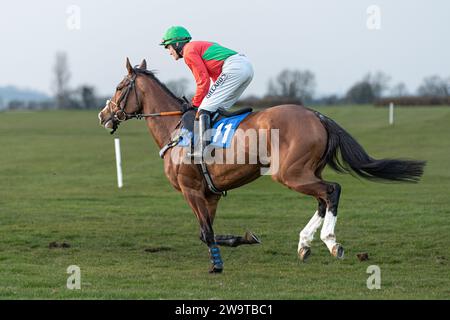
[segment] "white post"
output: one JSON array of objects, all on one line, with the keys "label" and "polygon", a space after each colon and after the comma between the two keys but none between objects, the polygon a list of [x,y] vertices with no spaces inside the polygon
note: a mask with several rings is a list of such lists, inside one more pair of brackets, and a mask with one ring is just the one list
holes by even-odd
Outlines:
[{"label": "white post", "polygon": [[392,125],[394,124],[394,104],[391,102],[389,106],[389,124]]},{"label": "white post", "polygon": [[119,138],[116,138],[114,139],[115,143],[115,151],[116,159],[117,175],[118,187],[121,188],[122,188],[123,184],[122,169],[121,164],[121,159],[120,142]]}]

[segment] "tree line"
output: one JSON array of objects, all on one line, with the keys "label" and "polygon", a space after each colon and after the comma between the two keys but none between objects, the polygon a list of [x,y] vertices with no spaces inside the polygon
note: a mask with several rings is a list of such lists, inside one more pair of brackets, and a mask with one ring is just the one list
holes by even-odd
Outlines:
[{"label": "tree line", "polygon": [[[308,70],[284,69],[268,81],[266,93],[261,96],[249,96],[238,101],[237,105],[243,105],[263,108],[277,104],[290,103],[310,105],[368,104],[382,105],[394,100],[395,104],[418,105],[443,104],[450,105],[450,77],[444,78],[437,75],[432,75],[424,78],[421,84],[414,93],[409,92],[405,84],[401,82],[391,85],[391,77],[382,71],[367,74],[354,84],[342,95],[336,94],[317,96],[315,92],[317,85],[316,78],[313,72]],[[71,74],[66,53],[60,52],[55,55],[55,63],[53,67],[53,88],[54,98],[50,100],[38,101],[27,101],[13,100],[8,103],[7,109],[99,109],[107,98],[98,96],[94,86],[85,84],[74,89],[69,86]],[[188,91],[190,80],[183,78],[166,82],[166,86],[178,96],[192,97],[193,93]]]},{"label": "tree line", "polygon": [[6,108],[11,110],[20,109],[99,109],[101,105],[105,103],[106,99],[105,97],[99,97],[94,86],[87,84],[83,84],[75,88],[70,87],[71,72],[69,67],[67,54],[63,52],[58,52],[55,57],[55,62],[52,69],[53,79],[52,85],[53,97],[52,99],[33,101],[26,101],[17,99],[9,101]]},{"label": "tree line", "polygon": [[[435,75],[425,77],[415,93],[409,92],[406,85],[402,82],[391,85],[391,77],[382,71],[367,74],[349,88],[346,93],[340,96],[336,94],[319,96],[315,94],[317,83],[314,73],[309,70],[297,70],[285,69],[269,80],[266,93],[262,96],[250,96],[239,101],[236,105],[258,107],[262,108],[278,104],[289,103],[309,105],[367,104],[385,105],[394,100],[397,104],[412,105],[433,105],[437,104],[450,105],[450,77],[445,78]],[[184,79],[169,81],[166,85],[177,95],[193,96],[188,91],[189,80]]]}]

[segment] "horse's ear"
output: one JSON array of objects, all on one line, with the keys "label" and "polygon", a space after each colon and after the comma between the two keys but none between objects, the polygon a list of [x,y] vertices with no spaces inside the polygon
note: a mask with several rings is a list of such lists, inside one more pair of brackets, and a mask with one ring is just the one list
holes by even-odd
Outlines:
[{"label": "horse's ear", "polygon": [[126,67],[128,71],[128,74],[131,75],[134,73],[133,67],[132,66],[130,62],[128,57],[127,56],[126,63]]},{"label": "horse's ear", "polygon": [[145,59],[144,58],[139,66],[139,69],[147,70],[147,64]]}]

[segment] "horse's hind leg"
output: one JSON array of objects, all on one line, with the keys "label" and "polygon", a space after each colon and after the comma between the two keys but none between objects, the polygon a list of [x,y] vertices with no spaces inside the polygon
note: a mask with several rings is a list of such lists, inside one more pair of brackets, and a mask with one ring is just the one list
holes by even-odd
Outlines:
[{"label": "horse's hind leg", "polygon": [[321,232],[320,236],[322,241],[326,244],[331,254],[337,258],[342,259],[344,256],[344,249],[341,244],[336,242],[336,237],[334,229],[336,224],[338,207],[341,190],[340,184],[335,183],[327,183],[328,187],[327,192],[327,208],[323,226]]},{"label": "horse's hind leg", "polygon": [[318,201],[318,209],[314,215],[305,227],[301,231],[299,235],[298,254],[301,261],[306,261],[309,256],[311,252],[310,246],[316,232],[321,226],[325,216],[326,210],[326,205],[325,201],[319,198]]},{"label": "horse's hind leg", "polygon": [[342,258],[344,253],[343,247],[336,241],[335,228],[337,216],[337,211],[341,189],[339,184],[326,182],[312,175],[296,178],[292,176],[281,182],[290,188],[301,193],[313,196],[319,200],[319,207],[316,213],[305,227],[300,233],[300,238],[298,252],[300,259],[304,261],[310,255],[310,244],[316,231],[323,222],[323,226],[320,235],[321,239],[326,245],[332,255],[338,258]]}]

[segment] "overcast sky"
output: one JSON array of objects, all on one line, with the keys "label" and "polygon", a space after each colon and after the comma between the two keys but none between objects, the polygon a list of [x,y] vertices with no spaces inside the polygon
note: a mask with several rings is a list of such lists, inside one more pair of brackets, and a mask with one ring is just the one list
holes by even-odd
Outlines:
[{"label": "overcast sky", "polygon": [[[255,78],[246,93],[265,94],[268,80],[284,68],[311,70],[317,76],[317,94],[343,93],[367,72],[381,70],[392,76],[392,84],[403,81],[410,91],[415,91],[423,77],[434,74],[450,77],[450,0],[344,0],[340,1],[328,0],[303,1],[297,0],[256,1],[232,0],[223,1],[125,0],[114,1],[100,0],[46,0],[32,1],[16,0],[12,1],[0,0],[0,86],[13,85],[51,93],[52,71],[56,51],[67,51],[72,77],[70,86],[75,87],[83,83],[94,85],[101,94],[110,95],[125,73],[125,57],[129,56],[133,64],[138,64],[143,57],[147,59],[149,69],[158,69],[158,77],[163,81],[187,77],[194,86],[192,74],[182,60],[175,62],[162,47],[158,46],[165,30],[172,25],[183,25],[190,31],[194,39],[214,41],[247,55],[254,64]],[[381,9],[380,29],[369,29],[367,23],[374,21],[375,15],[366,13],[370,5],[376,5]],[[80,8],[80,30],[68,28],[68,22],[73,28],[74,12],[69,9],[72,4]]]}]

